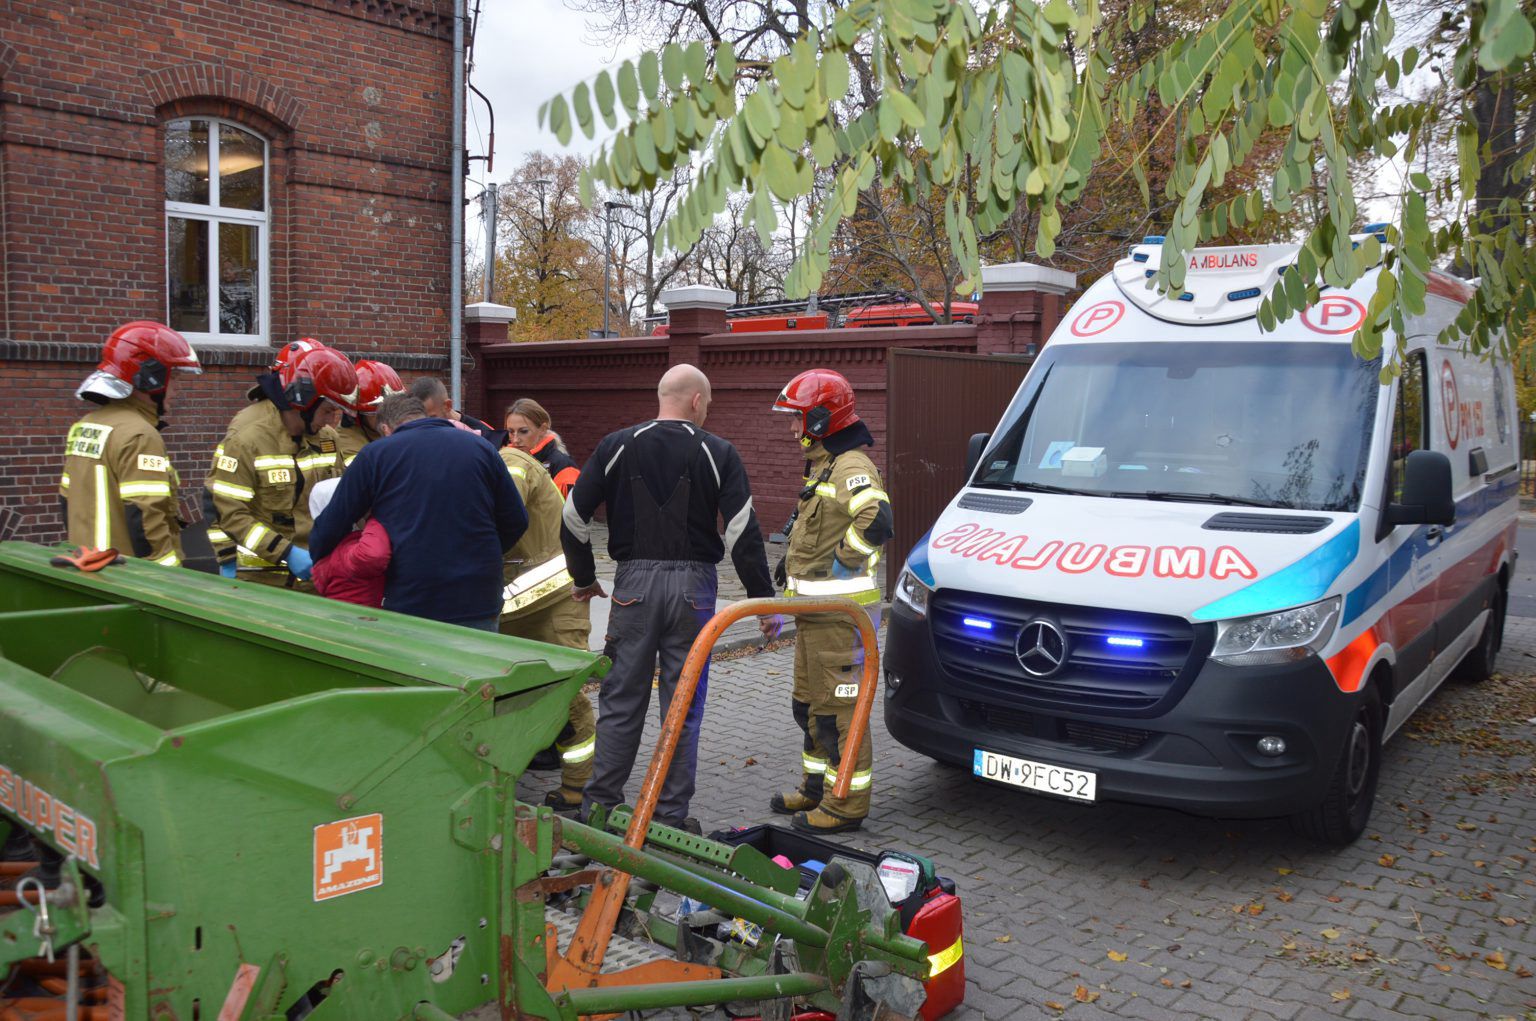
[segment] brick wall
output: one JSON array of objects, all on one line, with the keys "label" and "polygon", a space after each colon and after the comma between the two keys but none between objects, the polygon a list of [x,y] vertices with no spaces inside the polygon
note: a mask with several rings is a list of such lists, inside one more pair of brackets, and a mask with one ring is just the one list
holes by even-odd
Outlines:
[{"label": "brick wall", "polygon": [[[25,420],[12,419],[0,440],[0,507],[21,512],[20,537],[56,539],[60,529],[53,495],[63,434],[85,408],[71,396],[110,330],[128,319],[166,319],[166,255],[162,124],[178,116],[216,116],[236,121],[269,140],[270,337],[277,345],[302,334],[317,336],[354,357],[382,357],[407,374],[447,372],[452,4],[449,0],[174,0],[9,0],[0,52],[0,387],[27,395]],[[270,359],[271,348],[221,348],[203,347],[206,376],[178,381],[167,439],[184,480],[200,484],[210,453],[257,367]]]}]

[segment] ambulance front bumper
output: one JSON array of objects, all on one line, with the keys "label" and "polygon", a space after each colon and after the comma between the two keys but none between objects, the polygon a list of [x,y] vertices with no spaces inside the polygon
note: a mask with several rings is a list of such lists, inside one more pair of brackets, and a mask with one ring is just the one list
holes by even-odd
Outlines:
[{"label": "ambulance front bumper", "polygon": [[[893,604],[883,661],[885,722],[898,742],[933,759],[971,768],[980,751],[1094,774],[1093,801],[1120,801],[1174,808],[1203,816],[1249,818],[1284,815],[1310,808],[1322,800],[1347,735],[1357,696],[1341,694],[1323,661],[1313,658],[1267,667],[1232,667],[1204,660],[1188,685],[1149,714],[1074,711],[1058,704],[1046,707],[1010,692],[1006,686],[944,669],[927,621],[899,601]],[[1276,756],[1259,752],[1260,738],[1281,738],[1285,750]]]}]

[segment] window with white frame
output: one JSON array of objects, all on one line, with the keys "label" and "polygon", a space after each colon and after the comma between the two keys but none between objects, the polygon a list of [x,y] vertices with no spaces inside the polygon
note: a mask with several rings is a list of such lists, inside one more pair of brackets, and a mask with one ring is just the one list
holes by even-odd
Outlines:
[{"label": "window with white frame", "polygon": [[268,259],[268,147],[265,139],[230,121],[197,117],[173,120],[165,124],[165,161],[167,292],[167,322],[194,342],[266,343],[269,328]]}]

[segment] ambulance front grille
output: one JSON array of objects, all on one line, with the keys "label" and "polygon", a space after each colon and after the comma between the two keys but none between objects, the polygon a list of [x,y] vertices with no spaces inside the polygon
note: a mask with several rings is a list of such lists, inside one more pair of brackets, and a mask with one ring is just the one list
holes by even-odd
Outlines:
[{"label": "ambulance front grille", "polygon": [[[1209,649],[1209,637],[1181,617],[1027,601],[989,594],[940,589],[930,600],[931,629],[939,661],[955,696],[976,698],[990,705],[1060,712],[1092,710],[1126,715],[1149,716],[1166,710],[1195,676]],[[1066,662],[1049,677],[1036,677],[1025,671],[1018,655],[1018,641],[1025,627],[1038,619],[1057,627],[1066,640]]]}]

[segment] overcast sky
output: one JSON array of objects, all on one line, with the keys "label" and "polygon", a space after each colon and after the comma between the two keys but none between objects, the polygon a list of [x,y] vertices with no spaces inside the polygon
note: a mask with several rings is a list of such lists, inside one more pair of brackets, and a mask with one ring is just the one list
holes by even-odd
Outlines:
[{"label": "overcast sky", "polygon": [[[537,127],[537,107],[557,92],[569,91],[576,83],[638,52],[638,46],[615,52],[612,47],[594,44],[586,25],[589,16],[571,11],[562,0],[483,0],[474,44],[472,84],[487,96],[496,111],[496,145],[494,170],[487,174],[481,161],[474,162],[466,192],[473,200],[486,180],[506,181],[522,158],[532,151],[565,152],[586,156],[595,151],[598,144],[576,133],[570,149],[563,149],[552,134]],[[468,97],[466,138],[471,155],[484,155],[489,139],[489,122],[483,102],[471,93]],[[472,203],[467,212],[467,245],[482,245],[477,206]]]}]

